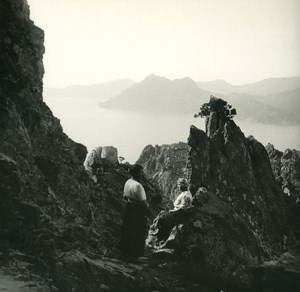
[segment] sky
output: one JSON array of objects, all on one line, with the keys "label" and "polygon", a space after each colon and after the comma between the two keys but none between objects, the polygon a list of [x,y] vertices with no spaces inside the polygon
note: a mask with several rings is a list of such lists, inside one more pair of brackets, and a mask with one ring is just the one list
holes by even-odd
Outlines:
[{"label": "sky", "polygon": [[117,79],[128,78],[138,82],[153,73],[171,79],[189,77],[197,81],[205,81],[223,79],[235,85],[253,82],[272,77],[281,77],[300,76],[300,0],[87,0],[28,0],[31,12],[31,18],[35,24],[45,31],[45,49],[44,62],[45,70],[44,87],[62,87],[74,84],[91,84],[108,82]]}]

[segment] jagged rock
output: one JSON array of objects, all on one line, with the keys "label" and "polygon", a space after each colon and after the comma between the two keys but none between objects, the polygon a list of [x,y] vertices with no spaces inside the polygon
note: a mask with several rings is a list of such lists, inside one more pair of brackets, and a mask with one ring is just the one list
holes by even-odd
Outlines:
[{"label": "jagged rock", "polygon": [[273,172],[279,185],[282,189],[285,195],[285,200],[288,207],[288,211],[289,225],[294,227],[296,232],[296,236],[299,241],[300,237],[300,173],[300,151],[288,149],[283,152],[276,150],[273,145],[269,144],[266,147],[270,160]]},{"label": "jagged rock", "polygon": [[[216,126],[214,121],[207,120],[207,134],[192,125],[188,142],[190,148],[187,165],[187,174],[194,199],[190,217],[182,218],[182,222],[167,222],[168,227],[183,224],[181,235],[174,235],[172,241],[176,242],[175,249],[176,256],[182,256],[205,267],[205,278],[217,278],[221,286],[236,290],[243,289],[254,289],[258,283],[251,267],[258,267],[263,262],[279,255],[288,248],[293,248],[296,243],[294,226],[290,223],[293,216],[288,214],[289,206],[285,199],[285,195],[275,180],[267,152],[263,145],[251,137],[246,138],[242,132],[231,119]],[[163,241],[159,236],[163,233],[164,226],[155,223],[149,230],[148,245],[157,248],[163,247],[168,240],[170,229],[166,228],[168,234],[164,234]],[[156,223],[160,221],[161,214],[153,221]],[[291,157],[290,153],[285,157]]]},{"label": "jagged rock", "polygon": [[270,161],[273,172],[274,175],[276,180],[281,184],[282,183],[281,170],[282,165],[281,160],[283,154],[282,152],[275,149],[273,145],[269,143],[266,147],[267,152],[269,156]]},{"label": "jagged rock", "polygon": [[[252,137],[246,138],[233,121],[226,121],[224,127],[220,127],[209,137],[202,131],[192,126],[188,142],[191,148],[189,155],[188,169],[192,192],[195,194],[198,189],[203,186],[218,196],[231,210],[225,218],[229,215],[237,218],[240,223],[236,224],[235,231],[240,241],[246,239],[243,229],[248,230],[249,236],[254,243],[253,248],[245,241],[242,249],[247,251],[249,260],[259,255],[260,260],[271,258],[286,249],[287,240],[291,246],[294,241],[294,234],[292,228],[288,225],[286,213],[287,209],[283,193],[276,183],[272,171],[269,159],[266,151],[262,144],[257,141]],[[234,239],[230,245],[237,244]],[[249,235],[256,234],[257,238]],[[224,256],[219,252],[220,257]]]},{"label": "jagged rock", "polygon": [[155,146],[149,145],[144,148],[137,162],[143,166],[145,172],[149,178],[152,178],[153,182],[160,187],[164,195],[163,200],[163,206],[166,208],[172,208],[172,202],[176,198],[178,194],[178,190],[176,189],[177,183],[178,178],[185,176],[186,158],[187,160],[188,147],[187,143],[180,142],[175,144],[158,146],[158,145]]},{"label": "jagged rock", "polygon": [[[29,18],[29,8],[26,0],[2,0],[0,6],[0,141],[0,250],[8,253],[14,247],[27,254],[38,257],[41,264],[38,273],[43,277],[53,278],[58,253],[79,248],[88,254],[111,254],[118,244],[125,202],[124,204],[122,189],[129,176],[126,166],[116,165],[116,151],[112,148],[108,148],[101,154],[110,165],[109,169],[101,178],[98,184],[94,184],[85,170],[83,165],[87,152],[86,147],[73,141],[65,134],[59,121],[43,101],[43,79],[44,70],[42,60],[44,50],[44,33]],[[147,190],[153,212],[157,205],[154,198],[159,196],[154,185],[148,184]],[[107,158],[112,159],[115,163],[110,162]]]},{"label": "jagged rock", "polygon": [[217,119],[217,114],[214,112],[213,111],[207,119],[206,117],[205,125],[205,129],[208,137],[212,137],[212,136],[219,127]]},{"label": "jagged rock", "polygon": [[[247,139],[233,121],[229,121],[225,123],[224,128],[219,128],[209,140],[204,132],[192,126],[189,140],[189,144],[191,148],[189,155],[189,164],[188,166],[192,192],[195,193],[199,187],[205,186],[209,190],[217,194],[223,200],[229,203],[238,210],[245,210],[247,219],[246,219],[248,226],[263,236],[275,250],[283,248],[283,237],[285,233],[287,236],[290,231],[286,223],[284,198],[281,190],[277,185],[274,178],[268,156],[266,151],[262,144],[252,138]],[[274,228],[274,220],[277,220],[276,228]]]}]

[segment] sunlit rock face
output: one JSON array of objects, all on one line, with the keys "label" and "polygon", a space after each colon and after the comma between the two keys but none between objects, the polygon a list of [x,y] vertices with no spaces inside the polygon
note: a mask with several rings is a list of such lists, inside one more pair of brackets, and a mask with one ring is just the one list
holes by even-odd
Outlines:
[{"label": "sunlit rock face", "polygon": [[172,201],[178,196],[178,191],[176,187],[178,178],[185,177],[187,157],[188,151],[189,151],[187,143],[180,142],[168,145],[160,145],[162,146],[154,145],[156,146],[149,145],[144,148],[137,162],[143,166],[144,171],[151,180],[161,189],[163,196],[163,204],[166,209],[173,207]]},{"label": "sunlit rock face", "polygon": [[296,236],[299,241],[300,237],[300,152],[294,149],[288,149],[283,152],[275,149],[273,145],[269,144],[266,147],[270,160],[273,172],[275,177],[278,184],[282,189],[285,195],[285,200],[288,206],[289,225],[293,227],[296,231]]}]

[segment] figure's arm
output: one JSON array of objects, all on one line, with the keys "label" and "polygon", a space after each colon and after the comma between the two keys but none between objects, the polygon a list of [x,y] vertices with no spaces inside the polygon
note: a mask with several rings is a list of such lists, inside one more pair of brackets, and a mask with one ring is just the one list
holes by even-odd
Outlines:
[{"label": "figure's arm", "polygon": [[146,200],[146,194],[144,189],[142,185],[139,185],[137,189],[137,200],[140,201],[144,209],[146,217],[147,216],[149,216],[151,214],[148,202]]},{"label": "figure's arm", "polygon": [[141,201],[141,203],[144,209],[145,213],[146,216],[149,217],[151,213],[148,202],[146,200],[142,200],[144,201]]}]

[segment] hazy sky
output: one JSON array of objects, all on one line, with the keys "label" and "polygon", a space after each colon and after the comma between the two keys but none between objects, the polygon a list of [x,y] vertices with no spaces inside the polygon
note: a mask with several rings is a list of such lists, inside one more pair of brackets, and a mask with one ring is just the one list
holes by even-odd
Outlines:
[{"label": "hazy sky", "polygon": [[234,84],[240,84],[257,81],[265,78],[274,77],[300,76],[300,0],[295,0],[28,0],[31,10],[31,19],[45,31],[45,47],[44,64],[46,72],[44,80],[44,85],[58,87],[73,84],[83,84],[100,83],[122,78],[128,78],[138,81],[152,73],[172,79],[188,76],[197,81],[204,81],[216,79],[223,79]]}]

